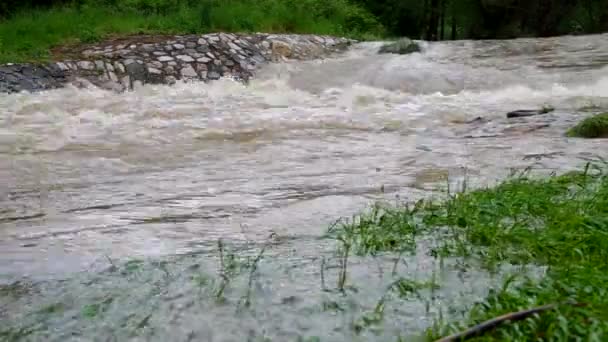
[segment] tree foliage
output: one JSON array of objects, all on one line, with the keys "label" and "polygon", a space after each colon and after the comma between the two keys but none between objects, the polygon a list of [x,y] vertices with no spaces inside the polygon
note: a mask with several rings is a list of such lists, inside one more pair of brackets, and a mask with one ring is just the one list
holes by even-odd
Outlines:
[{"label": "tree foliage", "polygon": [[[325,1],[311,1],[275,0],[284,3],[285,7],[321,6],[326,18],[336,13],[344,16],[344,12],[335,7],[349,8],[347,21],[358,30],[372,30],[378,34],[378,21],[384,26],[385,32],[393,36],[405,36],[429,40],[462,39],[506,38],[589,33],[608,32],[608,7],[605,0],[347,0]],[[43,8],[52,6],[94,4],[133,9],[150,14],[156,14],[174,11],[181,6],[192,8],[219,1],[228,2],[233,0],[0,0],[0,18],[10,17],[14,13],[32,8]],[[266,0],[258,0],[261,6]]]},{"label": "tree foliage", "polygon": [[481,39],[486,38],[509,38],[531,36],[551,36],[569,34],[608,32],[608,7],[605,0],[355,0],[363,5],[374,15],[378,17],[380,21],[391,34],[397,36],[407,36],[432,40],[463,38]]}]

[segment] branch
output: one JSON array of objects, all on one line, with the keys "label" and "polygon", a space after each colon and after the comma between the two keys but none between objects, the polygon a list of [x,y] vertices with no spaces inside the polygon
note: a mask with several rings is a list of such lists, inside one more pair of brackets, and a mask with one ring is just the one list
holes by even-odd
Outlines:
[{"label": "branch", "polygon": [[[550,304],[520,311],[508,313],[481,323],[461,332],[437,340],[434,342],[449,342],[464,341],[483,334],[496,328],[503,323],[523,320],[535,314],[556,309],[559,304]],[[587,306],[583,303],[567,303],[576,307]]]}]

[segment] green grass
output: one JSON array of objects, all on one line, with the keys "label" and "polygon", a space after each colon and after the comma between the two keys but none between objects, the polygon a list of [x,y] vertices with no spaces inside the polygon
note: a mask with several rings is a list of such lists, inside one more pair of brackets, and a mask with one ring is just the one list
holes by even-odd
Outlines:
[{"label": "green grass", "polygon": [[575,126],[568,130],[567,135],[571,137],[596,138],[608,138],[608,112],[606,113],[598,114],[585,119]]},{"label": "green grass", "polygon": [[50,48],[58,45],[82,42],[86,43],[95,42],[112,35],[151,34],[184,34],[205,33],[218,31],[231,32],[264,32],[275,33],[281,32],[336,35],[361,38],[383,34],[382,26],[368,12],[346,0],[332,0],[328,1],[316,0],[255,0],[199,1],[177,0],[173,1],[147,0],[118,0],[112,5],[91,1],[81,6],[74,5],[44,9],[21,11],[6,19],[0,19],[0,63],[32,61],[44,61],[51,58]]},{"label": "green grass", "polygon": [[516,323],[509,323],[473,340],[484,341],[563,341],[569,340],[602,341],[608,337],[608,215],[608,175],[604,174],[608,167],[602,166],[588,167],[583,171],[545,178],[534,178],[522,175],[510,179],[493,188],[486,188],[453,195],[444,201],[421,201],[412,206],[402,207],[377,205],[369,212],[330,230],[330,234],[355,253],[365,255],[390,252],[413,253],[416,246],[414,236],[433,235],[442,239],[430,253],[439,258],[457,257],[480,264],[490,272],[505,264],[541,266],[548,268],[541,280],[535,280],[520,273],[507,279],[502,287],[491,291],[487,297],[471,307],[465,319],[459,322],[438,321],[427,333],[430,341],[506,313],[548,304],[570,302],[584,303],[585,307],[561,306],[556,310],[540,314]]}]

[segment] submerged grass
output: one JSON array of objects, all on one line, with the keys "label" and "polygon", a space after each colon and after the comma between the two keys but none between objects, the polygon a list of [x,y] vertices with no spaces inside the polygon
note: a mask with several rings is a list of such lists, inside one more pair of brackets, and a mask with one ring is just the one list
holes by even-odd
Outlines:
[{"label": "submerged grass", "polygon": [[[541,280],[534,280],[523,274],[517,274],[507,279],[501,289],[491,291],[487,297],[473,306],[461,322],[438,321],[426,334],[429,341],[506,313],[553,303],[580,303],[578,306],[558,305],[556,309],[538,314],[524,320],[508,324],[475,338],[482,341],[509,340],[526,341],[605,340],[608,336],[608,205],[608,165],[588,165],[583,171],[545,178],[534,178],[524,173],[493,187],[456,194],[444,201],[421,201],[412,206],[398,207],[377,205],[369,212],[330,230],[330,234],[358,254],[367,255],[390,252],[415,252],[416,235],[433,235],[442,239],[430,253],[438,257],[454,257],[477,261],[491,272],[504,264],[543,266],[547,270]],[[417,285],[405,282],[404,290],[415,289]]]},{"label": "submerged grass", "polygon": [[353,4],[348,0],[333,0],[329,1],[315,0],[286,1],[282,0],[234,0],[226,1],[204,0],[199,1],[179,0],[172,1],[150,0],[108,0],[106,1],[81,1],[81,5],[69,5],[47,9],[31,9],[13,14],[10,18],[4,19],[0,18],[0,63],[32,61],[43,61],[51,58],[50,49],[57,45],[82,42],[87,43],[96,42],[108,36],[138,34],[189,34],[219,31],[242,32],[283,32],[337,35],[361,38],[383,34],[382,27],[375,18],[361,7]]}]

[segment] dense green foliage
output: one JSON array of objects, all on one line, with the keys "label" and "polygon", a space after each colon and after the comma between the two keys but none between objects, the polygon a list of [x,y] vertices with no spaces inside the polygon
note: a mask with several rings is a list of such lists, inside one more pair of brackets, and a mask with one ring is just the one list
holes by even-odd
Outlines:
[{"label": "dense green foliage", "polygon": [[585,119],[575,126],[570,129],[567,133],[567,135],[573,137],[596,138],[608,138],[608,113],[603,113],[596,115],[592,116]]},{"label": "dense green foliage", "polygon": [[585,305],[578,307],[563,305],[557,310],[541,314],[516,323],[507,324],[477,339],[485,341],[535,341],[542,340],[563,341],[570,340],[603,341],[608,337],[608,238],[608,176],[604,165],[545,179],[535,179],[520,175],[493,188],[481,189],[452,196],[446,201],[438,202],[420,201],[416,205],[402,208],[381,206],[330,232],[346,247],[359,255],[386,253],[413,253],[416,249],[417,236],[432,235],[439,239],[438,245],[434,246],[431,253],[439,258],[461,258],[463,266],[480,264],[493,273],[505,264],[526,266],[531,270],[537,267],[547,268],[539,280],[521,271],[506,279],[505,283],[471,308],[463,322],[439,322],[429,333],[430,337],[437,338],[506,313],[553,303],[577,302]]},{"label": "dense green foliage", "polygon": [[113,34],[127,34],[150,33],[171,34],[204,33],[214,31],[253,32],[278,32],[311,33],[358,37],[366,35],[383,35],[382,26],[364,9],[346,0],[139,0],[108,0],[102,1],[81,0],[77,1],[54,1],[62,4],[51,6],[40,1],[34,9],[13,6],[11,10],[4,10],[5,15],[11,14],[8,19],[0,20],[0,62],[17,62],[27,60],[42,60],[50,57],[49,49],[55,45],[73,42],[93,42]]}]

